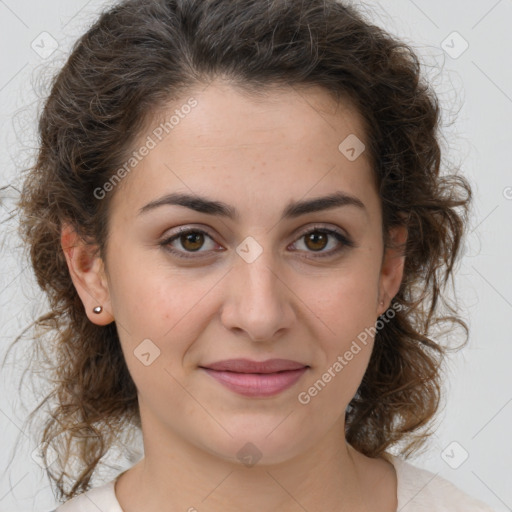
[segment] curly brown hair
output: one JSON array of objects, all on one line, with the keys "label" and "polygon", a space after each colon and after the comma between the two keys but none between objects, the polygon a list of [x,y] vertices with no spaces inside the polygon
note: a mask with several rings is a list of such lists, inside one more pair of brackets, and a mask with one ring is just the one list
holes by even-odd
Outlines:
[{"label": "curly brown hair", "polygon": [[39,121],[40,146],[36,163],[27,171],[19,205],[21,209],[20,233],[28,248],[38,284],[48,296],[51,311],[35,321],[34,354],[43,349],[48,354],[50,391],[39,407],[51,405],[41,437],[45,459],[51,446],[60,458],[46,470],[61,497],[68,499],[90,488],[90,480],[102,459],[131,426],[140,427],[136,388],[124,360],[115,323],[101,327],[89,321],[71,279],[60,242],[62,224],[69,221],[82,238],[98,246],[103,256],[108,236],[108,214],[113,192],[100,201],[94,194],[124,162],[138,136],[157,111],[191,87],[222,77],[254,93],[271,86],[318,85],[336,99],[350,99],[366,122],[368,144],[382,205],[384,237],[392,226],[405,225],[408,231],[403,282],[394,301],[401,306],[377,333],[373,353],[361,384],[346,413],[346,440],[366,456],[377,457],[393,445],[402,444],[401,453],[407,457],[424,444],[441,398],[441,364],[447,349],[432,339],[432,328],[447,320],[466,326],[444,294],[458,258],[471,195],[470,186],[454,169],[441,173],[440,110],[437,95],[423,77],[420,61],[410,46],[371,23],[358,9],[333,0],[127,0],[104,12],[75,45],[67,61],[54,80]]}]

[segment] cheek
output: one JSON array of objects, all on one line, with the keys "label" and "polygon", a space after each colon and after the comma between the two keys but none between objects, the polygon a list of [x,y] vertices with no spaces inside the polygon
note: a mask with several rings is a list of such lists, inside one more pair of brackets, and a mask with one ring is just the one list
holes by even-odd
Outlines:
[{"label": "cheek", "polygon": [[330,351],[341,349],[348,343],[366,329],[377,321],[376,304],[378,293],[378,263],[375,258],[366,258],[358,256],[351,264],[346,264],[336,272],[332,272],[315,281],[315,287],[310,287],[308,293],[304,288],[302,293],[305,298],[304,302],[312,305],[311,309],[318,319],[317,323],[322,325],[322,331],[329,335],[323,339],[329,340]]},{"label": "cheek", "polygon": [[319,327],[314,335],[320,349],[321,356],[314,372],[302,388],[298,399],[299,403],[310,411],[325,416],[324,422],[334,422],[344,410],[357,391],[367,367],[372,353],[374,328],[377,318],[375,307],[375,300],[377,288],[375,274],[370,272],[341,273],[338,279],[326,279],[323,293],[314,298],[310,296],[315,305],[314,312],[319,320],[314,324]]},{"label": "cheek", "polygon": [[[117,329],[127,366],[134,381],[142,396],[149,394],[157,401],[166,395],[184,407],[190,407],[186,395],[178,383],[183,380],[183,366],[187,364],[195,347],[194,343],[211,320],[213,310],[210,299],[212,292],[219,280],[219,275],[199,275],[190,269],[180,270],[157,263],[139,266],[128,258],[118,266],[112,280],[114,290],[113,305],[117,325]],[[152,400],[146,396],[144,400]]]},{"label": "cheek", "polygon": [[[116,319],[126,331],[124,335],[136,340],[150,337],[157,342],[169,338],[171,332],[185,332],[197,325],[197,311],[203,307],[202,300],[216,283],[215,275],[200,275],[192,269],[178,269],[147,259],[144,264],[138,264],[134,259],[126,258],[117,266],[112,276],[111,294],[113,311]],[[194,323],[189,320],[192,316],[196,317]]]}]

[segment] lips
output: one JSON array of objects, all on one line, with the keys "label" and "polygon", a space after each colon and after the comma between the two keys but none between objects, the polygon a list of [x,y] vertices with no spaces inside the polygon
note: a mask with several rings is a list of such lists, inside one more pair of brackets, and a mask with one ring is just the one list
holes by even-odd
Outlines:
[{"label": "lips", "polygon": [[295,361],[283,359],[272,359],[260,362],[247,359],[230,359],[206,365],[204,367],[212,370],[221,371],[228,371],[240,373],[251,373],[266,374],[300,369],[308,366]]},{"label": "lips", "polygon": [[266,397],[275,395],[289,388],[298,381],[309,367],[296,361],[281,359],[272,359],[260,362],[246,359],[232,359],[213,363],[200,367],[208,374],[230,390],[242,395],[252,397]]}]

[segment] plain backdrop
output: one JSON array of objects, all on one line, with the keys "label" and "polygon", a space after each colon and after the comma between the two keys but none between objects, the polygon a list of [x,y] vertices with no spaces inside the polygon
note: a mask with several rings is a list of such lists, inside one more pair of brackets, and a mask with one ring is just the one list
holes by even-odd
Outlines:
[{"label": "plain backdrop", "polygon": [[[512,34],[512,0],[506,0],[414,0],[364,1],[364,8],[375,22],[408,42],[422,58],[425,72],[434,83],[444,110],[445,158],[459,166],[472,183],[475,197],[470,230],[456,279],[457,296],[470,327],[470,338],[465,350],[450,356],[446,398],[427,452],[412,459],[414,463],[450,480],[467,492],[490,504],[498,511],[512,511],[512,444],[510,436],[512,421],[512,273],[510,269],[512,242],[510,223],[512,212],[512,164],[510,158],[512,143]],[[62,65],[71,45],[103,8],[111,3],[98,0],[0,0],[0,188],[1,245],[0,288],[0,357],[16,336],[37,314],[45,311],[44,297],[39,293],[15,232],[14,200],[19,186],[19,169],[30,165],[37,139],[35,135],[36,118],[47,78]],[[23,429],[27,413],[37,404],[38,393],[27,382],[19,389],[19,377],[24,367],[23,351],[31,348],[25,341],[23,347],[1,372],[0,429],[3,436],[0,446],[0,511],[49,511],[55,504],[48,481],[37,460],[34,434]],[[100,475],[102,479],[111,478],[133,462],[125,452],[112,459],[112,469]]]}]

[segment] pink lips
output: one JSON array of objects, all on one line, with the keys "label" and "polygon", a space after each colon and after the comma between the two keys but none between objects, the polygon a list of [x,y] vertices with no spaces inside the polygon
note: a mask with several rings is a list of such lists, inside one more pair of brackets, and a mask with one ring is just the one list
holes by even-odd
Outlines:
[{"label": "pink lips", "polygon": [[260,362],[246,359],[232,359],[201,366],[206,372],[226,387],[239,394],[252,397],[261,397],[272,396],[279,393],[292,386],[303,374],[309,366],[294,361],[282,359],[272,359]]}]

